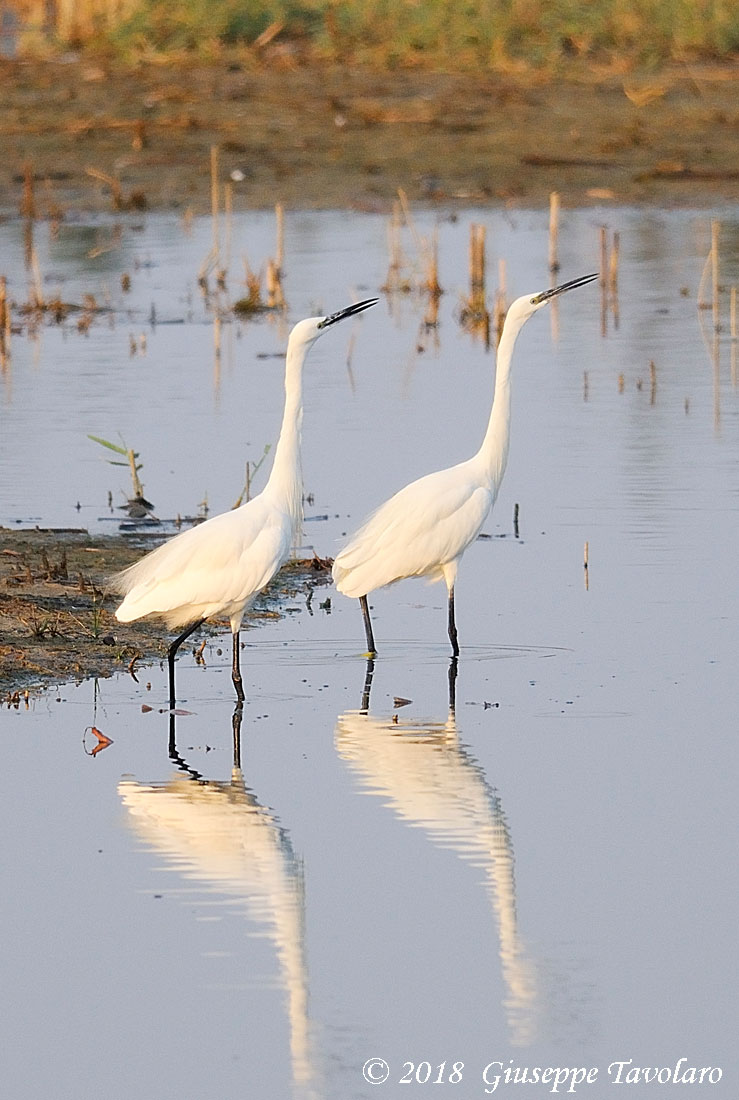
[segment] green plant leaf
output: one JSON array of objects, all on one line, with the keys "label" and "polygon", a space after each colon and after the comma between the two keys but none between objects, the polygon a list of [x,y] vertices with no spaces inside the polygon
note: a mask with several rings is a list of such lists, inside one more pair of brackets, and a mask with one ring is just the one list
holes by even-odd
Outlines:
[{"label": "green plant leaf", "polygon": [[87,434],[89,439],[117,453],[126,456],[129,451],[125,448],[91,434]]}]

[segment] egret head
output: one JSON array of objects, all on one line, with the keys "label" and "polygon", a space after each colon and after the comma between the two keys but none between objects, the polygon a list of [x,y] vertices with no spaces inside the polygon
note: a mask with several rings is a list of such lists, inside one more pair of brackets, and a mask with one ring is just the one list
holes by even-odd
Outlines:
[{"label": "egret head", "polygon": [[517,317],[522,324],[539,309],[548,303],[556,296],[564,292],[586,284],[598,278],[598,272],[586,276],[580,277],[535,295],[524,295],[513,302],[508,312],[513,322]]},{"label": "egret head", "polygon": [[290,344],[294,347],[304,347],[309,346],[330,326],[344,319],[355,315],[372,306],[378,302],[379,298],[372,298],[351,305],[327,316],[308,318],[297,323],[290,334]]}]

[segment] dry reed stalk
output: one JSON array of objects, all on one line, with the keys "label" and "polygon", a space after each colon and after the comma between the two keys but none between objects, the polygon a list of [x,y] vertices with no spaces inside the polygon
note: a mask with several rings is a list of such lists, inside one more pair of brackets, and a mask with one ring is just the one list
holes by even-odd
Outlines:
[{"label": "dry reed stalk", "polygon": [[486,231],[485,226],[473,223],[470,227],[469,259],[470,290],[468,299],[463,305],[461,313],[461,324],[475,334],[482,334],[486,348],[490,348],[491,317],[486,305],[486,264],[485,251]]},{"label": "dry reed stalk", "polygon": [[485,246],[486,242],[486,226],[473,223],[470,228],[469,265],[470,269],[470,300],[475,311],[480,312],[484,311],[486,268]]},{"label": "dry reed stalk", "polygon": [[657,379],[656,365],[655,365],[654,361],[650,361],[650,404],[653,405],[656,403]]},{"label": "dry reed stalk", "polygon": [[400,204],[404,219],[413,237],[417,249],[420,254],[423,250],[423,242],[416,227],[404,189],[398,187],[398,195]]},{"label": "dry reed stalk", "polygon": [[211,145],[210,150],[211,199],[212,233],[213,231],[213,251],[216,257],[216,262],[219,263],[220,249],[219,214],[218,153],[218,145]]},{"label": "dry reed stalk", "polygon": [[599,283],[603,289],[607,284],[607,276],[609,264],[608,261],[608,234],[606,226],[599,226],[600,260]]},{"label": "dry reed stalk", "polygon": [[224,186],[225,240],[224,251],[223,278],[225,283],[225,277],[230,268],[233,222],[233,185],[229,180]]},{"label": "dry reed stalk", "polygon": [[560,197],[558,192],[554,191],[550,193],[549,249],[549,271],[551,276],[555,277],[560,268],[558,257],[558,243],[559,223]]},{"label": "dry reed stalk", "polygon": [[392,208],[392,213],[388,228],[388,238],[389,266],[385,282],[381,289],[391,293],[401,289],[401,272],[403,264],[403,256],[401,242],[401,206],[398,200],[394,200]]},{"label": "dry reed stalk", "polygon": [[620,235],[618,231],[614,231],[612,237],[612,244],[608,260],[608,290],[613,318],[614,328],[619,329],[620,313],[618,290],[620,251]]},{"label": "dry reed stalk", "polygon": [[736,306],[736,286],[732,286],[730,292],[730,350],[731,376],[732,386],[736,387],[737,383],[737,329]]},{"label": "dry reed stalk", "polygon": [[720,328],[719,301],[719,235],[720,223],[714,219],[711,223],[711,250],[712,316],[714,331],[718,332]]},{"label": "dry reed stalk", "polygon": [[618,293],[618,282],[620,251],[620,235],[618,231],[614,231],[612,241],[612,249],[610,254],[608,274],[609,288],[612,296],[616,297]]},{"label": "dry reed stalk", "polygon": [[6,276],[0,276],[0,364],[4,369],[10,354],[11,323],[10,318],[10,308],[7,296],[7,280]]},{"label": "dry reed stalk", "polygon": [[517,540],[519,537],[519,503],[515,501],[514,506],[513,520],[514,536]]},{"label": "dry reed stalk", "polygon": [[122,196],[122,186],[119,179],[99,169],[89,167],[85,169],[87,175],[91,177],[99,180],[107,184],[111,191],[111,199],[114,211],[120,211],[124,209],[124,204]]},{"label": "dry reed stalk", "polygon": [[284,209],[281,203],[275,204],[276,232],[276,246],[275,265],[277,276],[281,280],[284,269]]},{"label": "dry reed stalk", "polygon": [[589,590],[589,544],[587,540],[584,545],[584,555],[583,559],[584,577],[585,586],[586,590]]},{"label": "dry reed stalk", "polygon": [[213,329],[214,349],[214,356],[217,363],[220,362],[222,351],[222,325],[220,312],[217,309],[214,314],[214,325]]},{"label": "dry reed stalk", "polygon": [[44,299],[40,269],[37,253],[34,246],[31,251],[31,269],[33,277],[33,294],[32,307],[37,310],[43,310],[46,304]]},{"label": "dry reed stalk", "polygon": [[440,285],[438,275],[438,227],[434,227],[430,243],[425,242],[425,254],[426,272],[423,289],[428,293],[428,302],[423,323],[426,330],[437,329],[439,322],[439,302],[443,291]]},{"label": "dry reed stalk", "polygon": [[494,303],[494,308],[493,327],[496,334],[496,340],[500,339],[507,312],[507,272],[505,259],[500,258],[498,265],[498,285],[495,296]]},{"label": "dry reed stalk", "polygon": [[266,281],[267,307],[271,309],[281,309],[286,306],[280,274],[276,261],[270,259],[267,262]]},{"label": "dry reed stalk", "polygon": [[23,166],[23,195],[21,203],[20,212],[21,216],[33,220],[36,216],[33,169],[32,162],[26,161]]},{"label": "dry reed stalk", "polygon": [[25,219],[23,222],[23,227],[24,263],[26,268],[30,268],[31,264],[33,248],[34,248],[34,233],[35,221],[32,219]]},{"label": "dry reed stalk", "polygon": [[606,226],[601,226],[599,230],[600,244],[600,265],[599,284],[601,288],[601,335],[605,336],[607,331],[608,287],[608,272],[609,268],[608,247],[608,235]]},{"label": "dry reed stalk", "polygon": [[443,292],[439,282],[438,273],[438,263],[439,241],[438,226],[435,226],[431,238],[430,244],[427,245],[426,252],[426,274],[425,287],[432,298],[438,299]]},{"label": "dry reed stalk", "polygon": [[133,489],[135,498],[144,498],[143,488],[138,475],[136,456],[133,449],[127,449],[127,456],[131,472]]}]

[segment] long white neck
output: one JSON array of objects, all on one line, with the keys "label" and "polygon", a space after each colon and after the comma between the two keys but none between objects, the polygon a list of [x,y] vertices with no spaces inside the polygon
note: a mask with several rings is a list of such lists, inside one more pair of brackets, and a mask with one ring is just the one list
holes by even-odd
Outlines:
[{"label": "long white neck", "polygon": [[496,494],[506,468],[509,446],[511,403],[511,364],[514,345],[527,316],[509,316],[506,321],[497,350],[495,384],[493,402],[486,433],[475,460],[479,464],[482,476],[487,480]]},{"label": "long white neck", "polygon": [[306,349],[302,345],[297,351],[288,345],[285,379],[285,405],[280,433],[275,451],[272,468],[265,490],[271,497],[293,517],[296,526],[300,523],[302,516],[302,475],[300,449],[303,410],[302,395],[302,370]]}]

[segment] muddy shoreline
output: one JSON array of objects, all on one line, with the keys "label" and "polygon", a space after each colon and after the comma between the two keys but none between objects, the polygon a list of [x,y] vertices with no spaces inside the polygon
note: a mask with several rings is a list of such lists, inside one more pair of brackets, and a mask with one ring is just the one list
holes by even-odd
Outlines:
[{"label": "muddy shoreline", "polygon": [[[0,704],[19,706],[34,691],[65,682],[108,676],[164,659],[172,635],[157,619],[121,625],[113,615],[119,598],[106,592],[107,579],[153,547],[150,539],[145,546],[130,537],[92,537],[84,530],[0,529]],[[313,602],[313,592],[330,582],[330,563],[316,558],[288,562],[246,615],[243,626],[245,635],[264,621],[280,617],[288,607],[314,610],[326,597],[317,591]],[[222,634],[227,650],[230,646],[227,625],[207,624],[193,639],[192,649],[197,651],[205,638]]]},{"label": "muddy shoreline", "polygon": [[280,58],[260,65],[235,56],[210,63],[150,62],[132,66],[68,57],[56,61],[0,61],[4,106],[0,122],[0,207],[7,218],[30,213],[43,218],[67,218],[83,212],[147,209],[210,212],[210,149],[218,146],[220,180],[232,182],[234,210],[265,207],[385,210],[402,187],[413,203],[541,205],[557,189],[565,206],[610,203],[704,206],[739,201],[739,110],[733,95],[738,65],[672,65],[645,75],[572,63],[555,78],[535,72],[461,73],[398,70],[390,73],[325,64],[299,64]]}]

